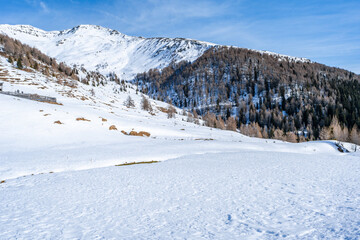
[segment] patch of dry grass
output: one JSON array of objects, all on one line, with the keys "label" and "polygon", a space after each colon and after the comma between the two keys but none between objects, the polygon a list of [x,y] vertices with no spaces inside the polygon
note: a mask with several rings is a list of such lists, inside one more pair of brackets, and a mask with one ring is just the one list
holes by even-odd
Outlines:
[{"label": "patch of dry grass", "polygon": [[109,128],[109,130],[118,130],[115,125],[111,125]]},{"label": "patch of dry grass", "polygon": [[90,122],[92,120],[86,119],[83,117],[79,117],[81,118],[76,118],[76,121],[86,121]]},{"label": "patch of dry grass", "polygon": [[147,132],[143,131],[138,132],[134,131],[131,131],[129,134],[129,135],[134,136],[139,136],[143,137],[144,136],[149,137],[151,134]]},{"label": "patch of dry grass", "polygon": [[160,161],[156,161],[152,160],[153,161],[148,161],[136,162],[126,163],[115,165],[116,166],[126,166],[130,165],[145,164],[157,163]]},{"label": "patch of dry grass", "polygon": [[157,107],[157,109],[164,113],[168,113],[168,109],[163,107]]},{"label": "patch of dry grass", "polygon": [[61,103],[49,101],[37,101],[40,102],[47,103],[57,105],[62,105],[60,106],[64,105]]}]

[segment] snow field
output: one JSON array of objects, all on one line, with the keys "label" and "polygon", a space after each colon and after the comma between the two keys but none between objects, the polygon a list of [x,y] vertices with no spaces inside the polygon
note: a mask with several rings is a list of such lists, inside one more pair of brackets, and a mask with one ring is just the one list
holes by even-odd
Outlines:
[{"label": "snow field", "polygon": [[358,183],[360,179],[360,164],[357,157],[351,156],[344,158],[322,154],[317,155],[251,151],[241,151],[233,153],[220,153],[191,155],[155,164],[100,168],[88,170],[39,175],[10,180],[1,186],[0,202],[3,207],[0,211],[0,239],[6,239],[150,239],[322,239],[356,239],[359,235],[360,207],[360,191]]}]

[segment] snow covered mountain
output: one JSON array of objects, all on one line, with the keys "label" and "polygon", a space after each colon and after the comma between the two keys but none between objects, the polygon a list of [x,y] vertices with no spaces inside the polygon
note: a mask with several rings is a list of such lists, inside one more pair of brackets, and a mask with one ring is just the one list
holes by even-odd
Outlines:
[{"label": "snow covered mountain", "polygon": [[180,61],[185,60],[192,61],[199,57],[206,50],[216,44],[181,38],[148,38],[128,36],[117,31],[102,27],[93,25],[81,25],[68,30],[48,32],[28,25],[0,25],[0,32],[29,45],[37,48],[48,55],[55,58],[59,61],[63,61],[71,65],[82,65],[89,70],[96,70],[103,74],[114,72],[122,79],[129,79],[137,73],[143,72],[153,68],[163,68],[173,61]]},{"label": "snow covered mountain", "polygon": [[[83,66],[87,69],[93,71],[98,71],[103,74],[114,72],[122,79],[131,79],[135,74],[147,71],[152,68],[156,68],[160,69],[166,66],[173,61],[178,62],[184,60],[193,61],[202,55],[205,51],[211,47],[220,45],[201,41],[181,38],[162,38],[160,37],[148,38],[128,36],[117,31],[99,26],[91,25],[80,25],[68,30],[47,32],[29,25],[9,25],[5,24],[0,26],[0,32],[38,49],[50,56],[56,58],[59,62],[63,61],[69,65]],[[253,50],[265,54],[273,55],[283,60],[293,61],[310,62],[308,59],[295,57],[264,51]]]}]

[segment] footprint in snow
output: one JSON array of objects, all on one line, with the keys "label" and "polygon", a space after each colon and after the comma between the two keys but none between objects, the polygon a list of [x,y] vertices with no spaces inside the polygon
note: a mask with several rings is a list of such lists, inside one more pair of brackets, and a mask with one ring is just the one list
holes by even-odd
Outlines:
[{"label": "footprint in snow", "polygon": [[227,220],[224,222],[227,224],[231,224],[232,222],[232,217],[229,213],[227,216]]}]

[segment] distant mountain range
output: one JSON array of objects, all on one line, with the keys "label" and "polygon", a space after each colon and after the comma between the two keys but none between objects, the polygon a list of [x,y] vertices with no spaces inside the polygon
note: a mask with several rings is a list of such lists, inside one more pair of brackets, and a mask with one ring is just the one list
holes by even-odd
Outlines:
[{"label": "distant mountain range", "polygon": [[[117,31],[99,26],[91,25],[80,25],[68,30],[56,31],[45,31],[29,25],[5,25],[0,25],[0,33],[7,35],[29,45],[37,48],[46,54],[57,59],[58,62],[64,62],[70,65],[82,66],[91,71],[98,71],[103,74],[114,72],[122,79],[128,80],[134,77],[137,73],[141,73],[153,68],[162,69],[172,62],[189,61],[194,61],[210,48],[219,45],[201,41],[182,38],[165,38],[159,37],[149,38],[128,36]],[[295,61],[309,61],[308,59],[292,57],[265,51],[257,51],[263,53],[273,55]]]}]

